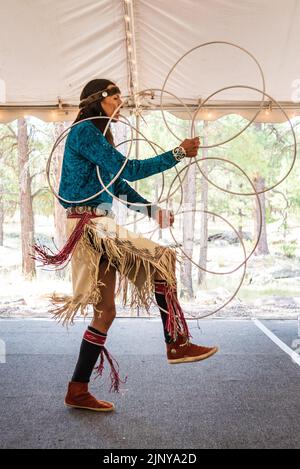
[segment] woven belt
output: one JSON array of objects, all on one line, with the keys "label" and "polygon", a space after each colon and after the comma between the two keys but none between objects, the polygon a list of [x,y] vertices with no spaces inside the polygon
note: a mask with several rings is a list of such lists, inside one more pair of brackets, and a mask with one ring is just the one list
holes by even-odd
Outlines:
[{"label": "woven belt", "polygon": [[115,218],[115,216],[113,212],[109,210],[100,208],[99,207],[81,206],[76,206],[72,207],[66,208],[67,216],[77,215],[75,214],[91,213],[93,216],[98,217],[106,217]]}]

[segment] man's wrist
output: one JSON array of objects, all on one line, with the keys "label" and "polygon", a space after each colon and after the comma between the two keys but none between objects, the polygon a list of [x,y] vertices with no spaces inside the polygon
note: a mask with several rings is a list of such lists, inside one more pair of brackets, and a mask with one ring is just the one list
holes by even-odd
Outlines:
[{"label": "man's wrist", "polygon": [[172,151],[172,153],[174,157],[177,161],[181,161],[185,156],[186,158],[186,153],[185,149],[181,146],[177,146],[179,147],[175,147]]}]

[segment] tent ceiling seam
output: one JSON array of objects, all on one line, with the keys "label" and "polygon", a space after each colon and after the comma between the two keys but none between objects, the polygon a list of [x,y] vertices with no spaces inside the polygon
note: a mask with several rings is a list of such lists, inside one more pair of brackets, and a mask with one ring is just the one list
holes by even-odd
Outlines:
[{"label": "tent ceiling seam", "polygon": [[136,95],[139,90],[139,80],[137,59],[137,55],[135,18],[134,5],[133,0],[123,0],[124,10],[124,14],[126,41],[127,63],[129,74],[129,84],[130,100],[132,101],[134,108],[139,108],[139,100]]}]

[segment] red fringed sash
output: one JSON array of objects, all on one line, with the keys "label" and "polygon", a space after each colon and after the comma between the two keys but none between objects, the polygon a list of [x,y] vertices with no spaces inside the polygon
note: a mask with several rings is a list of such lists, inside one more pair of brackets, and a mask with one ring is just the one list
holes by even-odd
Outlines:
[{"label": "red fringed sash", "polygon": [[32,246],[36,255],[32,255],[32,258],[42,263],[42,265],[46,266],[50,265],[57,269],[61,267],[66,265],[70,260],[73,252],[84,231],[84,226],[93,218],[98,216],[90,212],[81,213],[68,214],[68,218],[81,218],[78,222],[70,236],[63,248],[56,254],[49,248],[43,245],[36,244]]}]

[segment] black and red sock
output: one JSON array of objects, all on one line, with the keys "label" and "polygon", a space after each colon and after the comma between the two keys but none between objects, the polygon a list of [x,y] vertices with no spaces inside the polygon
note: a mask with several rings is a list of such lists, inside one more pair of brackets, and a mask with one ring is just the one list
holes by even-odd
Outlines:
[{"label": "black and red sock", "polygon": [[159,307],[164,329],[165,342],[168,344],[176,341],[179,334],[187,339],[191,337],[185,317],[177,296],[177,289],[176,285],[169,285],[165,280],[155,280],[155,295],[157,303]]},{"label": "black and red sock", "polygon": [[101,351],[101,350],[105,343],[107,335],[90,326],[89,325],[84,334],[80,349],[79,357],[72,377],[72,381],[88,383],[90,379],[91,375]]},{"label": "black and red sock", "polygon": [[[164,310],[168,311],[168,307],[165,296],[163,293],[159,292],[155,290],[155,296],[159,309],[163,325],[163,330],[166,344],[167,343],[168,344],[172,342],[172,339],[167,329],[167,325],[168,315]],[[157,285],[166,284],[166,282],[162,280],[155,280],[155,285]]]}]

